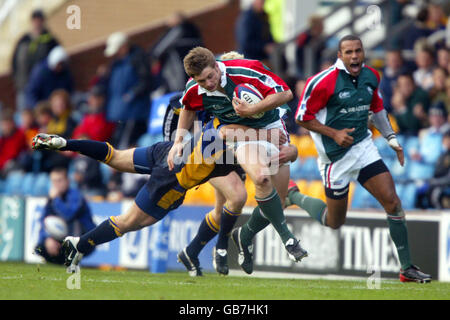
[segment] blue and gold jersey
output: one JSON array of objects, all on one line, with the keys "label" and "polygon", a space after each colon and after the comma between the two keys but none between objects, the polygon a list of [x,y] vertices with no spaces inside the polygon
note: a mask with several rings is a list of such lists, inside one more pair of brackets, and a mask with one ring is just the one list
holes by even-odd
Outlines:
[{"label": "blue and gold jersey", "polygon": [[168,154],[174,143],[170,141],[157,143],[149,147],[136,148],[134,154],[134,165],[136,172],[151,175],[147,183],[139,192],[136,198],[136,203],[140,209],[157,219],[161,219],[170,211],[181,205],[185,197],[186,191],[203,183],[214,177],[225,176],[234,171],[239,170],[240,166],[235,164],[233,152],[227,149],[225,143],[220,138],[213,125],[213,121],[209,121],[203,128],[201,132],[195,133],[193,138],[184,146],[183,156],[175,160],[175,167],[171,172],[168,167],[167,160]]}]

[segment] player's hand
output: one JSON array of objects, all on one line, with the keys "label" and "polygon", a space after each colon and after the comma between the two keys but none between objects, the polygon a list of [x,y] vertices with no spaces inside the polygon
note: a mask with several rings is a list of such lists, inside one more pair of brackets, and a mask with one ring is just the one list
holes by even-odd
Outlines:
[{"label": "player's hand", "polygon": [[253,115],[255,113],[252,113],[252,109],[249,104],[245,101],[236,97],[234,97],[232,103],[234,109],[237,115],[241,117],[249,117]]},{"label": "player's hand", "polygon": [[350,128],[352,129],[346,128],[345,129],[339,130],[337,131],[335,136],[334,137],[335,142],[340,146],[345,148],[349,147],[353,144],[354,140],[354,138],[349,134],[355,131],[355,128]]},{"label": "player's hand", "polygon": [[174,161],[175,157],[182,157],[183,147],[182,143],[174,143],[174,144],[170,150],[167,157],[167,161],[169,170],[171,171],[174,169],[175,163]]},{"label": "player's hand", "polygon": [[280,151],[277,155],[272,158],[272,161],[275,161],[274,157],[275,157],[279,158],[277,160],[280,166],[281,165],[290,161],[294,161],[297,157],[297,150],[296,148],[289,145],[287,146],[283,145],[279,147]]},{"label": "player's hand", "polygon": [[404,166],[404,154],[403,149],[398,142],[399,141],[395,138],[391,138],[388,142],[389,146],[396,152],[398,160],[401,166]]},{"label": "player's hand", "polygon": [[45,240],[44,245],[46,250],[50,256],[57,256],[59,253],[61,248],[61,244],[56,240],[50,237],[47,237]]},{"label": "player's hand", "polygon": [[287,137],[283,131],[283,130],[276,128],[272,129],[269,129],[268,132],[268,141],[278,147],[283,145],[288,141],[287,138]]}]

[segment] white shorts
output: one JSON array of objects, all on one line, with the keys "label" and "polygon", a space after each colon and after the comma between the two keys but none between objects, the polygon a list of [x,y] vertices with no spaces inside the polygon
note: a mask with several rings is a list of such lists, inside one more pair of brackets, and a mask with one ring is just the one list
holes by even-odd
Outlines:
[{"label": "white shorts", "polygon": [[[259,145],[265,148],[267,152],[268,157],[273,157],[279,153],[279,149],[273,144],[265,140],[259,141],[239,141],[226,144],[234,148],[236,150],[242,146],[252,144]],[[279,118],[279,120],[269,124],[261,129],[272,129],[277,128],[281,130],[287,137],[287,142],[283,145],[289,145],[289,135],[283,120]],[[288,162],[283,165],[290,165],[290,162]]]},{"label": "white shorts", "polygon": [[[339,161],[328,163],[323,163],[319,157],[318,164],[323,183],[326,189],[339,190],[339,192],[343,194],[348,192],[348,186],[351,181],[355,181],[359,175],[361,170],[371,164],[381,159],[377,148],[374,144],[370,136],[362,141],[352,146],[348,152]],[[341,194],[337,194],[334,196],[338,196]]]}]

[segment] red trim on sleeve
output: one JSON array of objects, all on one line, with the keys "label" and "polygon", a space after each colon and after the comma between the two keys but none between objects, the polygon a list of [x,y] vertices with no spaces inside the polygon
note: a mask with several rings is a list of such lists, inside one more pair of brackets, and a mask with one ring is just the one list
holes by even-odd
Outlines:
[{"label": "red trim on sleeve", "polygon": [[307,121],[315,119],[315,114],[321,109],[325,107],[330,97],[334,92],[337,78],[340,71],[336,68],[331,71],[328,69],[308,79],[300,98],[296,114],[295,116],[296,120]]},{"label": "red trim on sleeve", "polygon": [[184,109],[189,110],[195,111],[199,111],[203,110],[203,101],[201,95],[198,94],[198,84],[195,84],[187,90],[184,94],[181,99],[182,104]]}]

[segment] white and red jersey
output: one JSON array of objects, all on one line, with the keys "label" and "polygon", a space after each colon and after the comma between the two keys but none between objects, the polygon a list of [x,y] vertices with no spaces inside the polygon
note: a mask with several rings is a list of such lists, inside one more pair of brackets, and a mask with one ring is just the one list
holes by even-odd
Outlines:
[{"label": "white and red jersey", "polygon": [[[335,65],[309,78],[302,93],[296,113],[296,120],[305,121],[316,119],[323,124],[338,130],[346,128],[356,128],[352,134],[355,145],[371,134],[368,128],[368,121],[369,111],[376,113],[383,110],[383,101],[378,89],[380,78],[378,72],[373,68],[363,65],[361,72],[357,77],[353,77],[346,69],[342,61],[338,59]],[[332,162],[341,158],[350,149],[341,147],[331,138],[311,131],[312,137],[315,143],[319,156],[325,162]]]},{"label": "white and red jersey", "polygon": [[253,85],[264,97],[279,92],[289,90],[287,84],[279,77],[257,60],[239,59],[233,60],[217,61],[221,74],[220,86],[225,89],[225,94],[218,91],[210,92],[204,89],[192,78],[187,81],[186,88],[180,101],[184,109],[193,111],[205,110],[211,113],[218,119],[220,123],[227,124],[235,123],[257,128],[261,128],[280,119],[279,109],[274,109],[266,112],[259,117],[251,117],[245,118],[241,117],[236,114],[232,105],[233,94],[235,87],[239,84],[247,83]]}]

